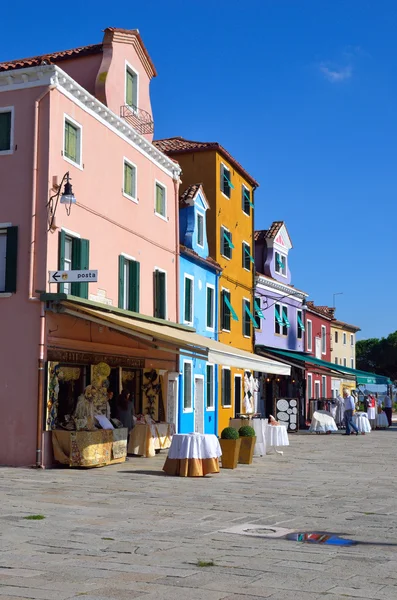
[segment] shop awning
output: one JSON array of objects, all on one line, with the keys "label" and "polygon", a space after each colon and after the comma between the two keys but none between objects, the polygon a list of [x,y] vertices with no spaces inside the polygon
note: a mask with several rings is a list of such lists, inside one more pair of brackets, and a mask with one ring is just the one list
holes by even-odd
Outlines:
[{"label": "shop awning", "polygon": [[265,346],[258,346],[257,348],[262,350],[271,355],[277,357],[288,358],[294,361],[298,361],[315,365],[345,376],[349,378],[355,378],[357,385],[374,384],[383,384],[388,385],[392,383],[388,377],[354,369],[318,359],[308,354],[276,349]]},{"label": "shop awning", "polygon": [[58,294],[46,294],[41,298],[47,301],[51,300],[56,303],[58,312],[94,322],[114,329],[155,346],[157,349],[168,352],[189,352],[214,364],[278,375],[290,375],[291,370],[290,366],[273,359],[265,358],[252,353],[229,346],[198,334],[191,328],[148,317],[136,314],[136,318],[125,315],[128,311],[106,307],[97,308],[99,304],[89,301]]}]

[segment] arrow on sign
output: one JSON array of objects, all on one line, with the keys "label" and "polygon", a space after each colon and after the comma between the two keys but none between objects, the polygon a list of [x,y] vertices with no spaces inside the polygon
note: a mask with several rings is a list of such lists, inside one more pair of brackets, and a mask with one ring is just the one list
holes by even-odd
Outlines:
[{"label": "arrow on sign", "polygon": [[57,282],[60,277],[59,273],[57,272],[52,275],[52,279],[53,279]]}]

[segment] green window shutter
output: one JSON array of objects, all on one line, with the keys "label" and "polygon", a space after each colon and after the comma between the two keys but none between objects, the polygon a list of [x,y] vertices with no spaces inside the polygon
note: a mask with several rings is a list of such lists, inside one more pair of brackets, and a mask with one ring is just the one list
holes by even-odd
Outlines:
[{"label": "green window shutter", "polygon": [[122,309],[123,307],[124,309],[124,284],[125,286],[124,277],[124,270],[125,258],[121,255],[119,255],[119,275],[118,296],[118,307]]},{"label": "green window shutter", "polygon": [[64,152],[66,157],[75,162],[78,162],[77,150],[78,140],[78,135],[77,128],[67,121],[65,121],[65,145]]},{"label": "green window shutter", "polygon": [[275,316],[276,320],[280,326],[281,325],[283,324],[283,321],[280,315],[279,311],[276,306],[275,309]]},{"label": "green window shutter", "polygon": [[[66,234],[62,229],[59,234],[59,246],[58,265],[58,269],[60,270],[64,270],[65,262],[65,246]],[[60,293],[64,293],[64,284],[59,284],[59,291]]]},{"label": "green window shutter", "polygon": [[125,162],[124,165],[124,191],[126,195],[132,196],[132,168],[129,164]]},{"label": "green window shutter", "polygon": [[14,226],[12,227],[7,227],[6,250],[5,284],[5,292],[10,293],[15,293],[17,288],[17,263],[18,241],[18,227]]},{"label": "green window shutter", "polygon": [[161,215],[165,217],[165,191],[163,187],[157,184],[156,185],[156,212]]},{"label": "green window shutter", "polygon": [[140,306],[140,263],[137,261],[129,261],[129,281],[128,306],[129,310],[136,312],[139,312]]},{"label": "green window shutter", "polygon": [[11,149],[11,116],[12,116],[11,112],[2,112],[0,115],[0,151],[6,151]]},{"label": "green window shutter", "polygon": [[229,320],[231,314],[232,319],[236,321],[238,321],[239,320],[237,314],[233,308],[233,307],[230,300],[230,294],[228,291],[225,295],[225,302],[230,312],[229,315]]},{"label": "green window shutter", "polygon": [[192,280],[188,278],[185,278],[185,302],[184,319],[187,323],[192,321]]},{"label": "green window shutter", "polygon": [[290,328],[290,323],[288,319],[287,313],[285,308],[283,308],[282,311],[283,320],[287,328]]},{"label": "green window shutter", "polygon": [[154,273],[154,316],[158,318],[165,319],[166,317],[166,280],[165,282],[166,275],[164,272],[156,271]]},{"label": "green window shutter", "polygon": [[[73,239],[72,254],[72,270],[85,270],[89,269],[89,240],[75,238]],[[88,282],[83,282],[79,283],[71,283],[71,291],[72,295],[82,298],[88,299]]]},{"label": "green window shutter", "polygon": [[214,327],[213,318],[213,295],[214,293],[213,288],[207,287],[207,328],[211,328]]},{"label": "green window shutter", "polygon": [[221,295],[221,319],[222,329],[230,331],[231,318],[230,303],[228,299],[230,295],[226,290],[222,290]]},{"label": "green window shutter", "polygon": [[134,78],[133,74],[129,71],[127,69],[126,74],[126,104],[130,106],[134,106],[133,97],[133,90]]}]

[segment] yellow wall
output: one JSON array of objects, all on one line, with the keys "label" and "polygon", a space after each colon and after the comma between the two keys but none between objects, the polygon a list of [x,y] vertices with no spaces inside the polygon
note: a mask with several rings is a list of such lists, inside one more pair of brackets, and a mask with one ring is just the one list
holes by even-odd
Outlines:
[{"label": "yellow wall", "polygon": [[[336,358],[338,359],[338,365],[344,366],[344,359],[346,359],[346,366],[349,368],[356,368],[355,350],[356,338],[356,334],[353,332],[341,327],[336,327],[331,325],[331,337],[332,341],[331,352],[331,362],[334,363]],[[342,396],[344,388],[351,390],[356,389],[356,381],[343,380],[341,377],[341,380],[339,392]],[[343,344],[343,334],[346,333],[346,344]],[[350,336],[353,335],[353,345],[352,347]],[[336,342],[336,334],[337,332],[338,341]],[[350,363],[353,357],[353,365]]]}]

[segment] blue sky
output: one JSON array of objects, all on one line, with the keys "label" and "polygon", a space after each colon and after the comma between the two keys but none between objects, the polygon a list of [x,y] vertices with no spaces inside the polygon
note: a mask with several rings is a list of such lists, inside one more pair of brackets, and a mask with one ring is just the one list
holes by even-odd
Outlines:
[{"label": "blue sky", "polygon": [[309,292],[315,303],[332,305],[334,292],[344,292],[337,299],[337,318],[362,326],[361,338],[384,336],[397,329],[397,279],[395,275],[396,235],[397,45],[396,41],[397,1],[383,0],[181,0],[135,2],[71,1],[67,5],[41,1],[40,8],[25,0],[2,8],[2,32],[0,61],[100,42],[105,26],[139,28],[159,75],[151,84],[156,138],[180,135],[192,139],[221,142],[261,184],[256,194],[256,228],[267,228],[273,220],[285,220],[294,246],[289,259],[294,285]]}]

